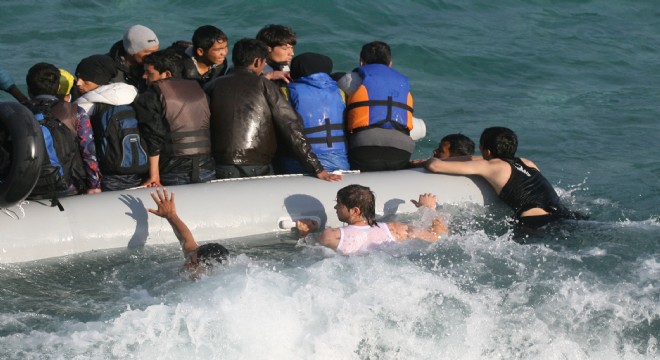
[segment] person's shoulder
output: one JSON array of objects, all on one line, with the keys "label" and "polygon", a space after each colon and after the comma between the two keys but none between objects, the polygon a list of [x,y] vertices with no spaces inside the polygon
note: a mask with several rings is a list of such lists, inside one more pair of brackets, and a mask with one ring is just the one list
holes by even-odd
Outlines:
[{"label": "person's shoulder", "polygon": [[156,88],[153,86],[149,86],[145,91],[137,95],[137,96],[134,101],[134,104],[138,105],[143,105],[152,102],[160,102],[160,97],[157,92]]},{"label": "person's shoulder", "polygon": [[[398,222],[389,222],[385,224],[388,228],[392,236],[395,240],[404,240],[408,238],[408,230],[409,226],[405,224]],[[384,225],[382,222],[380,225]]]},{"label": "person's shoulder", "polygon": [[540,171],[535,163],[530,160],[526,158],[520,158],[520,162],[521,161],[527,166],[535,169]]},{"label": "person's shoulder", "polygon": [[339,244],[341,237],[341,230],[338,228],[326,228],[321,234],[319,238],[319,242],[323,245],[336,249]]}]

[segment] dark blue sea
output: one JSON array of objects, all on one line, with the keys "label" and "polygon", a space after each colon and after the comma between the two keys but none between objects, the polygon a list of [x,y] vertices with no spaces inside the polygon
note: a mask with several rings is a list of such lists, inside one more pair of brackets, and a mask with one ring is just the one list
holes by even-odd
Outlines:
[{"label": "dark blue sea", "polygon": [[107,51],[131,24],[142,24],[156,31],[162,45],[189,39],[196,27],[211,23],[227,32],[231,44],[242,37],[254,37],[262,26],[272,23],[289,25],[299,34],[295,53],[315,51],[332,57],[336,71],[349,71],[357,65],[361,44],[383,39],[392,46],[394,67],[409,77],[415,101],[415,116],[426,120],[427,136],[417,142],[416,158],[429,157],[442,136],[459,131],[477,141],[483,127],[506,126],[515,130],[520,138],[519,154],[536,162],[569,207],[590,214],[590,220],[569,227],[555,228],[524,246],[512,241],[506,208],[446,207],[452,218],[453,236],[430,247],[412,243],[395,250],[356,257],[336,256],[317,247],[296,246],[295,239],[272,239],[275,235],[264,235],[264,240],[282,240],[272,245],[256,247],[232,244],[233,257],[227,266],[194,282],[177,272],[182,259],[176,246],[149,246],[138,251],[116,250],[22,264],[0,265],[0,358],[13,359],[590,359],[658,359],[660,348],[660,2],[649,0],[404,1],[327,1],[69,0],[65,1],[3,0],[0,15],[2,65],[10,71],[23,91],[27,69],[36,62],[47,61],[73,72],[80,58]]}]

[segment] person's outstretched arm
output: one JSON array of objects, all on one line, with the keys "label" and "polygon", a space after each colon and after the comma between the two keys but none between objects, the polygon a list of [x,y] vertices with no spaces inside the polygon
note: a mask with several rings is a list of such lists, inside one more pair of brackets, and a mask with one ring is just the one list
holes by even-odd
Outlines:
[{"label": "person's outstretched arm", "polygon": [[[440,236],[448,234],[448,228],[446,223],[440,214],[436,214],[429,228],[422,230],[415,230],[412,226],[405,224],[394,222],[387,224],[394,238],[398,241],[417,238],[429,242],[436,242]],[[437,204],[437,199],[435,195],[427,193],[419,195],[419,200],[410,200],[417,208],[425,207],[435,211]]]},{"label": "person's outstretched arm", "polygon": [[158,188],[155,193],[149,193],[158,207],[157,209],[148,209],[148,211],[163,218],[167,219],[171,226],[181,245],[184,256],[185,257],[198,248],[198,246],[191,232],[187,226],[179,217],[177,213],[174,198],[175,197],[173,192],[168,196],[168,191],[164,188]]}]

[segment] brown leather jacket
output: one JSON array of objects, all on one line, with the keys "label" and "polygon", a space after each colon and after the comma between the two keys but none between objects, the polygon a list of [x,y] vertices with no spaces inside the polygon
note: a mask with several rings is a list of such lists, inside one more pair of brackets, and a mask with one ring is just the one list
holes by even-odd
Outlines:
[{"label": "brown leather jacket", "polygon": [[286,143],[280,145],[289,147],[292,154],[316,174],[324,170],[309,144],[303,132],[302,122],[281,91],[273,82],[244,68],[237,68],[228,75],[218,78],[207,84],[205,88],[210,95],[211,111],[211,132],[212,152],[217,165],[270,165],[275,155],[278,147],[278,138]]}]

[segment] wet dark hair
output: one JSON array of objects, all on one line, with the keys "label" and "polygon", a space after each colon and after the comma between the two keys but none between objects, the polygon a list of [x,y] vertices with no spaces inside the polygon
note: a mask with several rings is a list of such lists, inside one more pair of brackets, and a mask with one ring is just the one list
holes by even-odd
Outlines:
[{"label": "wet dark hair", "polygon": [[374,41],[363,45],[360,54],[360,59],[366,64],[381,64],[389,66],[391,62],[391,51],[390,47],[387,43],[380,41]]},{"label": "wet dark hair", "polygon": [[50,63],[41,62],[34,65],[29,69],[26,78],[27,85],[29,94],[34,96],[43,95],[49,95],[56,96],[59,86],[59,80],[61,75],[59,69]]},{"label": "wet dark hair", "polygon": [[208,243],[198,247],[196,251],[197,257],[197,261],[206,265],[212,265],[215,263],[221,263],[227,259],[229,252],[225,247],[217,243]]},{"label": "wet dark hair", "polygon": [[440,148],[444,142],[449,143],[449,148],[450,156],[454,157],[457,156],[470,156],[474,154],[475,146],[474,142],[468,137],[462,134],[459,133],[455,134],[450,134],[442,138],[439,145]]},{"label": "wet dark hair", "polygon": [[295,47],[297,40],[296,33],[290,28],[286,26],[282,25],[269,24],[263,27],[256,35],[256,39],[263,41],[266,45],[270,47],[281,46],[289,44]]},{"label": "wet dark hair", "polygon": [[223,42],[228,42],[228,37],[223,31],[216,27],[211,25],[204,25],[197,28],[193,34],[192,38],[193,50],[194,54],[199,47],[205,52],[211,48],[213,44],[219,41]]},{"label": "wet dark hair", "polygon": [[158,72],[163,73],[167,71],[170,71],[173,77],[178,77],[182,72],[182,63],[183,59],[180,53],[179,54],[175,48],[167,48],[167,49],[154,52],[144,57],[144,65],[152,65]]},{"label": "wet dark hair", "polygon": [[517,150],[518,142],[516,134],[510,129],[503,127],[491,127],[485,129],[482,133],[480,139],[480,145],[483,150],[488,150],[491,152],[491,156],[495,158],[508,159],[513,159]]},{"label": "wet dark hair", "polygon": [[337,193],[337,202],[345,206],[350,209],[356,207],[360,209],[362,215],[370,226],[376,225],[375,214],[375,196],[369,187],[353,184],[340,189]]},{"label": "wet dark hair", "polygon": [[244,38],[236,42],[232,50],[232,61],[235,67],[246,67],[252,64],[255,59],[266,59],[268,55],[268,46],[262,41],[255,39]]}]

